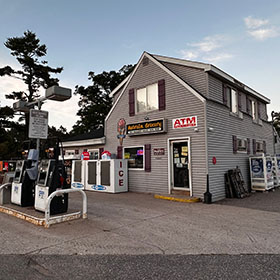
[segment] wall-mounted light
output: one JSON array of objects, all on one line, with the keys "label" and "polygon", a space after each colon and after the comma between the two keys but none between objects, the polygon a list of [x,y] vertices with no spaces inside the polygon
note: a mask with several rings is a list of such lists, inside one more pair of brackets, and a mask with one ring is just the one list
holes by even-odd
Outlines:
[{"label": "wall-mounted light", "polygon": [[199,128],[195,127],[197,128],[194,128],[195,133],[196,132],[199,132]]},{"label": "wall-mounted light", "polygon": [[150,120],[151,119],[147,116],[145,116],[144,119],[144,120],[148,121],[146,120]]},{"label": "wall-mounted light", "polygon": [[208,131],[213,132],[214,130],[214,128],[212,127],[208,127]]}]

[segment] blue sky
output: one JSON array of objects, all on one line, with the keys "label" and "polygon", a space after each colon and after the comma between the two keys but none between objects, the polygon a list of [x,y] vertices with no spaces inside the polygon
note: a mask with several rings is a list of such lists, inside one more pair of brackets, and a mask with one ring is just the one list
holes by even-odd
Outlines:
[{"label": "blue sky", "polygon": [[[216,0],[208,1],[197,0],[173,1],[155,0],[145,1],[95,1],[49,0],[45,1],[33,0],[0,0],[0,68],[8,64],[16,67],[16,61],[9,53],[3,44],[8,37],[21,36],[28,29],[36,33],[41,42],[47,45],[48,49],[47,59],[52,67],[63,66],[65,70],[58,77],[62,86],[74,88],[75,84],[84,85],[90,84],[87,77],[89,71],[99,72],[119,69],[125,64],[132,64],[136,63],[143,51],[163,55],[210,63],[214,64],[252,88],[270,98],[269,112],[273,110],[280,111],[279,89],[280,11],[280,1],[237,0],[233,1],[220,1]],[[48,101],[43,108],[50,111],[50,124],[58,127],[62,125],[70,129],[77,119],[75,115],[78,108],[76,96],[63,104],[56,102]],[[17,81],[6,78],[0,78],[0,94],[1,106],[12,103],[4,98],[5,93],[25,87]]]}]

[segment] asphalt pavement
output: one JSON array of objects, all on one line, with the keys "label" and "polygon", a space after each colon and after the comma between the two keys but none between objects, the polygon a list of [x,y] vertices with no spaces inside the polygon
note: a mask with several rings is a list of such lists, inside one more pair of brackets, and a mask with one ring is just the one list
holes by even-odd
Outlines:
[{"label": "asphalt pavement", "polygon": [[[280,189],[274,192],[254,194],[250,197],[241,200],[229,199],[209,205],[201,203],[188,204],[154,199],[152,195],[132,193],[110,194],[88,192],[88,219],[75,221],[54,225],[47,229],[33,225],[0,212],[0,279],[86,279],[280,279],[279,264],[280,256]],[[78,193],[70,196],[70,207],[77,209],[81,206],[81,199]]]}]

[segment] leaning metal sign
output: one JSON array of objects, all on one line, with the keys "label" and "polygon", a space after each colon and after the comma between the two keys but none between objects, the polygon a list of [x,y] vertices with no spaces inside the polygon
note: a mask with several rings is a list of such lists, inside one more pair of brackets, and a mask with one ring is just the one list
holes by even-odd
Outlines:
[{"label": "leaning metal sign", "polygon": [[29,138],[43,139],[47,139],[48,135],[48,112],[39,110],[31,109],[30,111],[29,130]]},{"label": "leaning metal sign", "polygon": [[132,136],[137,135],[150,134],[157,133],[161,133],[166,132],[166,122],[164,119],[160,119],[158,120],[154,120],[143,122],[136,123],[132,124],[128,124],[126,127],[127,135]]}]

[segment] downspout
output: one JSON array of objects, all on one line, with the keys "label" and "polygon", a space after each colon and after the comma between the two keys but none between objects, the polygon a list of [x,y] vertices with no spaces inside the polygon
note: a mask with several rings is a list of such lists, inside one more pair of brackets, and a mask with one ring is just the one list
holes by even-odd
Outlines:
[{"label": "downspout", "polygon": [[[212,202],[212,195],[210,191],[209,180],[209,176],[208,151],[208,134],[207,117],[207,100],[208,99],[204,100],[204,117],[205,135],[205,149],[206,167],[206,191],[204,194],[204,200],[203,202],[207,204],[211,204]],[[207,80],[208,82],[208,79]]]}]

